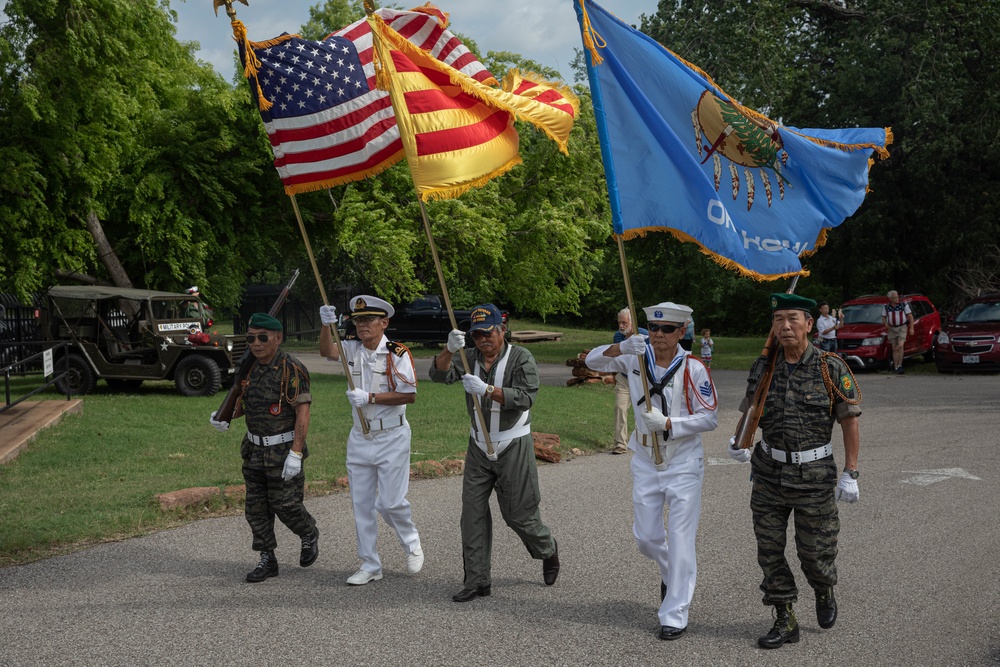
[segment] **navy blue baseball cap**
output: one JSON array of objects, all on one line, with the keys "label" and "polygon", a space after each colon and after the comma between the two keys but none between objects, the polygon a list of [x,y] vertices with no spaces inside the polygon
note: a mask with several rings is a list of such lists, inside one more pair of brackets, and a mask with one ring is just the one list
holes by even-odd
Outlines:
[{"label": "navy blue baseball cap", "polygon": [[476,307],[472,310],[470,332],[475,331],[491,331],[496,327],[502,325],[502,315],[499,309],[493,304],[483,304]]}]

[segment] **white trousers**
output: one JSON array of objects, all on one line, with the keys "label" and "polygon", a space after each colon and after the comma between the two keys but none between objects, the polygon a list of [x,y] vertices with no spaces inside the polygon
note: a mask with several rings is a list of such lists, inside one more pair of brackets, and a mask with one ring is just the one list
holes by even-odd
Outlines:
[{"label": "white trousers", "polygon": [[[688,614],[695,587],[697,571],[695,544],[701,506],[701,495],[704,476],[704,460],[700,458],[670,464],[666,470],[659,471],[643,457],[634,455],[630,458],[633,478],[633,503],[634,517],[633,532],[640,552],[658,564],[662,581],[668,589],[658,613],[660,625],[683,628],[688,626]],[[664,525],[664,506],[668,507],[666,529]]]},{"label": "white trousers", "polygon": [[350,492],[355,520],[358,546],[357,553],[362,562],[361,569],[373,573],[381,573],[382,565],[376,549],[377,529],[377,512],[395,532],[400,543],[407,555],[420,547],[420,539],[411,515],[410,503],[406,500],[410,470],[410,448],[411,432],[409,424],[405,423],[402,427],[373,433],[371,439],[366,439],[358,429],[352,429],[348,437],[346,462]]}]

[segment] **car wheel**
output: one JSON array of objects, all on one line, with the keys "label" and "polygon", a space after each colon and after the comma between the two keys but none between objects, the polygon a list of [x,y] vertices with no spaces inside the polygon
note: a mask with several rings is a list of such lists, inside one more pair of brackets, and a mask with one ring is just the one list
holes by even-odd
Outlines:
[{"label": "car wheel", "polygon": [[179,392],[186,396],[211,396],[218,392],[221,387],[221,372],[217,363],[212,359],[204,355],[195,354],[184,357],[177,365],[175,372],[175,383]]},{"label": "car wheel", "polygon": [[137,389],[142,385],[143,381],[142,379],[119,379],[110,378],[104,380],[110,388],[117,391],[129,391]]},{"label": "car wheel", "polygon": [[57,389],[62,393],[68,395],[85,395],[93,392],[96,387],[97,379],[93,370],[86,359],[81,354],[69,353],[64,361],[60,361],[55,364],[57,371],[65,370],[65,374],[56,384]]}]

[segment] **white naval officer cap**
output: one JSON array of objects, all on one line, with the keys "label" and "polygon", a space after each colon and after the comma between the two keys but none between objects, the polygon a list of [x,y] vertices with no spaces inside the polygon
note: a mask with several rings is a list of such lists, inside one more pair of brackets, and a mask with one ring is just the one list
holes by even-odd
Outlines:
[{"label": "white naval officer cap", "polygon": [[385,317],[391,318],[394,314],[394,309],[392,305],[386,301],[377,297],[368,295],[357,295],[351,299],[349,303],[351,310],[350,317],[370,316]]},{"label": "white naval officer cap", "polygon": [[651,306],[643,308],[647,321],[666,322],[674,323],[684,325],[690,317],[693,311],[690,307],[669,302],[664,302]]}]

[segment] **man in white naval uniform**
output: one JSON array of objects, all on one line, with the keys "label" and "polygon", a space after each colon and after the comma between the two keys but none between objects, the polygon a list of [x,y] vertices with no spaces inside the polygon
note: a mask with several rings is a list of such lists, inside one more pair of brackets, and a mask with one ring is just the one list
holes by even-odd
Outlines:
[{"label": "man in white naval uniform", "polygon": [[[685,632],[697,574],[695,542],[701,506],[701,496],[704,473],[704,455],[700,435],[717,427],[717,397],[709,373],[702,363],[678,345],[693,310],[686,306],[665,302],[644,309],[648,321],[649,341],[638,333],[620,343],[596,347],[587,356],[586,363],[591,369],[604,372],[617,371],[627,373],[635,415],[636,428],[629,440],[633,485],[634,535],[640,552],[657,563],[660,570],[661,605],[659,609],[660,639],[675,640]],[[641,375],[646,372],[651,406],[648,412]],[[654,456],[654,441],[660,449],[664,462],[657,467]],[[666,530],[664,524],[664,506],[669,506]]]},{"label": "man in white naval uniform", "polygon": [[[359,570],[346,580],[349,585],[360,585],[383,579],[382,564],[376,549],[377,525],[376,511],[393,528],[406,554],[407,571],[412,574],[419,572],[424,560],[419,535],[411,516],[411,506],[406,498],[409,483],[411,430],[405,416],[406,405],[415,401],[416,378],[409,350],[403,345],[389,341],[384,334],[395,309],[387,301],[368,295],[359,295],[350,300],[350,320],[355,324],[358,340],[343,340],[342,344],[355,387],[347,391],[354,422],[347,441],[346,463],[357,534],[358,554],[362,562]],[[335,362],[341,358],[329,327],[337,325],[337,315],[334,306],[321,306],[320,316],[324,326],[320,335],[320,353]],[[359,411],[368,424],[370,433],[364,435]]]}]

